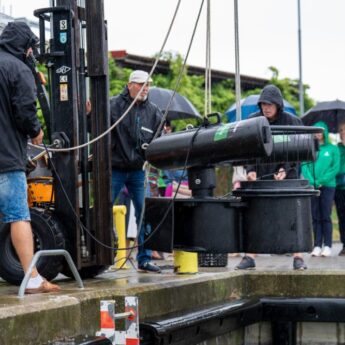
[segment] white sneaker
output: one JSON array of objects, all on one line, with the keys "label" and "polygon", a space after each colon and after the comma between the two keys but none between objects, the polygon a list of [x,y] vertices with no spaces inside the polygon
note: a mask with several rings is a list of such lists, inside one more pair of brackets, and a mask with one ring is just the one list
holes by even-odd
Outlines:
[{"label": "white sneaker", "polygon": [[321,247],[317,246],[315,247],[314,248],[312,252],[311,251],[311,256],[316,257],[321,255]]},{"label": "white sneaker", "polygon": [[321,256],[324,257],[330,257],[331,255],[331,248],[329,246],[325,246],[322,251]]}]

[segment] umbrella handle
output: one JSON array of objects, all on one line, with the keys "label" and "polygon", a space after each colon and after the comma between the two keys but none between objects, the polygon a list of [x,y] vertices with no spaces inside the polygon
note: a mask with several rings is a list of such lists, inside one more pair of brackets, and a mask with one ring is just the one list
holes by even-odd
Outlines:
[{"label": "umbrella handle", "polygon": [[216,117],[217,119],[217,120],[216,124],[220,124],[221,122],[221,114],[218,112],[214,112],[216,113],[207,114],[204,119],[206,125],[209,125],[210,124],[208,120],[212,117]]}]

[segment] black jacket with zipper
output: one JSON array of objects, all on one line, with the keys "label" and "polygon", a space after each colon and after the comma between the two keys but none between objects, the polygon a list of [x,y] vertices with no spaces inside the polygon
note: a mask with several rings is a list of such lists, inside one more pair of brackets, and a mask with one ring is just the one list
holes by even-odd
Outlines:
[{"label": "black jacket with zipper", "polygon": [[25,65],[25,53],[29,47],[33,45],[37,38],[26,24],[21,22],[11,22],[5,28],[0,37],[0,173],[19,170],[25,171],[27,156],[27,145],[28,137],[33,138],[39,134],[41,127],[36,114],[36,89],[33,75],[29,67]]},{"label": "black jacket with zipper", "polygon": [[[149,144],[153,138],[159,126],[162,116],[161,112],[156,105],[147,100],[135,104],[130,111],[112,132],[111,140],[112,150],[112,168],[123,170],[137,170],[142,169],[145,159],[145,151],[142,147],[143,144]],[[133,100],[129,94],[128,88],[126,86],[124,91],[110,100],[111,121],[113,125],[123,114],[129,107]]]}]

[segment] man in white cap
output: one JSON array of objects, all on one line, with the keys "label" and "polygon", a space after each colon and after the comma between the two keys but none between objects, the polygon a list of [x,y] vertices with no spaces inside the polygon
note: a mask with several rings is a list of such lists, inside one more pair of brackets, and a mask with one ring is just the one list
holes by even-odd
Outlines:
[{"label": "man in white cap", "polygon": [[[121,94],[110,99],[111,122],[114,123],[120,118],[129,107],[136,97],[136,102],[129,112],[112,132],[112,201],[114,203],[122,188],[126,186],[134,205],[136,219],[138,224],[143,206],[145,193],[144,186],[145,173],[143,167],[145,160],[145,154],[144,149],[146,145],[150,143],[158,129],[162,116],[161,112],[156,105],[147,100],[150,84],[152,80],[147,72],[139,70],[135,70],[130,75],[128,83]],[[139,247],[137,257],[139,271],[160,273],[160,268],[151,262],[151,251],[144,249],[143,245],[145,233],[145,229],[142,225],[139,230],[138,243]]]}]

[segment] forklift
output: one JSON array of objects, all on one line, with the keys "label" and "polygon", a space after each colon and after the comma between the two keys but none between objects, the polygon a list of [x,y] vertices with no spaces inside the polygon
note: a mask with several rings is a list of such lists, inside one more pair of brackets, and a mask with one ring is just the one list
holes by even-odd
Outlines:
[{"label": "forklift", "polygon": [[[36,80],[38,98],[46,126],[46,152],[29,146],[28,157],[34,159],[35,168],[27,175],[28,187],[28,195],[35,250],[64,249],[69,252],[82,278],[95,277],[113,263],[116,241],[113,226],[111,191],[110,133],[103,137],[90,146],[81,146],[91,138],[97,137],[110,127],[107,32],[106,23],[104,19],[104,4],[102,0],[50,0],[50,7],[35,10],[34,15],[39,19],[39,29],[40,43],[35,59],[47,67],[49,82],[49,97],[46,92],[38,73],[35,60],[28,62]],[[1,224],[0,229],[0,277],[13,284],[19,284],[25,276],[11,242],[9,224]],[[41,257],[37,264],[38,271],[49,280],[53,279],[60,273],[73,277],[66,262],[59,256]],[[91,114],[86,114],[86,103],[89,99],[92,105]],[[50,38],[46,40],[46,30],[50,30]],[[47,146],[58,150],[50,152]]]}]

